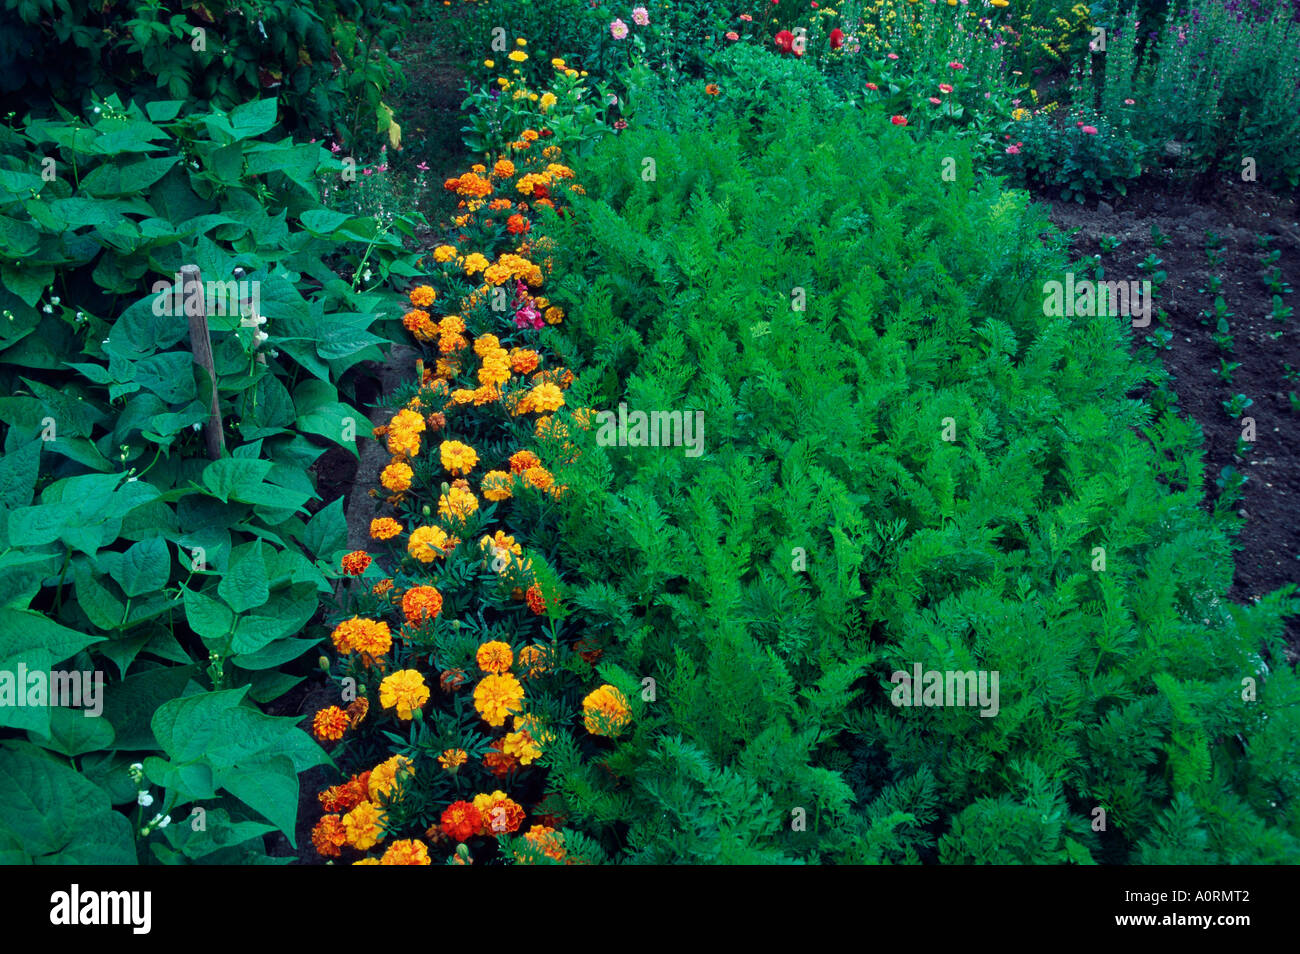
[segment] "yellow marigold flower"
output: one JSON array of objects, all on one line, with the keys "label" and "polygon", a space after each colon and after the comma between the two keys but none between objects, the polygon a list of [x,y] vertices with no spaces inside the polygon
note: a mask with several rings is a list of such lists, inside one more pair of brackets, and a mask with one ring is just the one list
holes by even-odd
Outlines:
[{"label": "yellow marigold flower", "polygon": [[614,686],[606,684],[599,687],[583,699],[584,723],[588,731],[594,735],[617,736],[630,721],[631,711],[623,694]]},{"label": "yellow marigold flower", "polygon": [[332,633],[332,640],[337,650],[342,653],[363,652],[375,656],[383,655],[391,649],[391,633],[386,622],[354,617],[337,625]]},{"label": "yellow marigold flower", "polygon": [[540,96],[539,105],[543,112],[547,111],[558,102],[558,98],[552,93],[548,91]]},{"label": "yellow marigold flower", "polygon": [[400,719],[409,720],[429,698],[429,690],[422,676],[417,670],[408,669],[394,672],[382,680],[380,687],[380,701],[384,708],[395,708]]},{"label": "yellow marigold flower", "polygon": [[425,285],[420,285],[411,290],[408,296],[411,303],[415,308],[426,308],[432,304],[436,297],[436,292],[431,286]]},{"label": "yellow marigold flower", "polygon": [[467,405],[475,402],[476,394],[475,390],[465,389],[457,389],[451,392],[451,401],[457,405]]},{"label": "yellow marigold flower", "polygon": [[507,58],[512,61],[518,63],[522,63],[528,59],[528,54],[527,54],[521,50],[515,50],[509,53]]},{"label": "yellow marigold flower", "polygon": [[485,673],[498,674],[507,672],[513,663],[513,652],[508,644],[502,641],[496,640],[482,643],[476,652],[476,660],[479,666]]},{"label": "yellow marigold flower", "polygon": [[382,540],[388,540],[402,533],[402,525],[392,518],[383,517],[372,520],[370,526],[370,534],[373,539]]},{"label": "yellow marigold flower", "polygon": [[414,773],[414,761],[404,756],[396,755],[376,766],[368,775],[368,799],[375,804],[381,804],[381,797],[389,796],[393,792],[399,776]]},{"label": "yellow marigold flower", "polygon": [[381,864],[380,860],[370,857],[366,857],[352,862],[353,867],[354,866],[380,865]]},{"label": "yellow marigold flower", "polygon": [[557,410],[565,404],[565,400],[562,390],[555,384],[544,380],[530,391],[528,398],[531,409],[538,412],[552,412]]},{"label": "yellow marigold flower", "polygon": [[420,435],[425,429],[424,417],[416,411],[407,408],[397,412],[388,425],[388,449],[391,454],[402,457],[414,457],[419,453]]},{"label": "yellow marigold flower", "polygon": [[474,704],[481,717],[491,726],[498,727],[504,725],[506,717],[511,713],[521,710],[524,697],[523,687],[511,673],[486,675],[474,690]]},{"label": "yellow marigold flower", "polygon": [[404,492],[410,488],[413,472],[412,468],[404,462],[399,461],[390,464],[383,469],[380,476],[380,482],[387,489],[395,493]]},{"label": "yellow marigold flower", "polygon": [[527,731],[509,733],[505,735],[503,750],[506,754],[517,758],[522,765],[528,765],[535,761],[542,753],[542,748]]},{"label": "yellow marigold flower", "polygon": [[440,556],[446,556],[458,541],[439,526],[422,526],[413,531],[408,542],[408,554],[423,563],[430,563]]},{"label": "yellow marigold flower", "polygon": [[341,738],[348,727],[349,722],[346,712],[338,706],[330,706],[318,711],[313,720],[312,734],[320,741],[336,741]]},{"label": "yellow marigold flower", "polygon": [[566,66],[566,62],[563,58],[552,58],[551,63],[552,67],[556,69],[564,69]]},{"label": "yellow marigold flower", "polygon": [[485,59],[483,62],[484,67],[491,69],[495,67],[495,61],[490,59]]},{"label": "yellow marigold flower", "polygon": [[498,502],[513,497],[513,476],[505,471],[494,470],[486,473],[482,481],[481,488],[483,496],[489,501]]},{"label": "yellow marigold flower", "polygon": [[494,264],[487,267],[484,271],[483,276],[485,281],[491,286],[496,287],[505,283],[511,276],[509,268],[500,264]]},{"label": "yellow marigold flower", "polygon": [[396,840],[386,851],[380,861],[380,865],[432,865],[427,848],[422,841],[416,839]]},{"label": "yellow marigold flower", "polygon": [[468,275],[473,275],[484,270],[489,264],[488,260],[481,253],[473,252],[466,256],[463,263],[464,272]]},{"label": "yellow marigold flower", "polygon": [[562,309],[557,306],[553,306],[546,309],[543,316],[546,323],[552,325],[560,323],[564,317],[564,313]]},{"label": "yellow marigold flower", "polygon": [[498,790],[490,794],[481,794],[474,797],[472,804],[479,813],[482,823],[481,834],[489,834],[512,833],[517,831],[525,816],[522,807],[507,796],[502,791]]},{"label": "yellow marigold flower", "polygon": [[443,244],[434,249],[433,256],[436,263],[445,263],[453,260],[459,256],[457,250],[454,246]]},{"label": "yellow marigold flower", "polygon": [[546,647],[535,645],[529,645],[520,650],[518,660],[521,668],[527,678],[535,678],[550,671],[550,653]]},{"label": "yellow marigold flower", "polygon": [[454,774],[463,765],[468,761],[468,754],[464,749],[456,749],[448,749],[438,756],[438,762],[442,768]]},{"label": "yellow marigold flower", "polygon": [[438,505],[439,515],[445,518],[455,517],[463,520],[478,509],[478,500],[470,491],[456,487],[451,487],[448,492],[440,497]]},{"label": "yellow marigold flower", "polygon": [[440,446],[440,457],[442,465],[449,472],[456,475],[464,475],[470,473],[479,461],[476,451],[471,447],[461,442],[455,441],[444,441]]},{"label": "yellow marigold flower", "polygon": [[347,844],[361,851],[368,850],[384,838],[383,827],[386,821],[385,813],[369,801],[363,801],[344,816],[343,823]]}]

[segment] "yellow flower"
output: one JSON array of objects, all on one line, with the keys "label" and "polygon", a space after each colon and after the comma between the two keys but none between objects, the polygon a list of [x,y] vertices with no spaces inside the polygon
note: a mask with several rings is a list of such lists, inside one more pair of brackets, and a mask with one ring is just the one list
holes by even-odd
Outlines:
[{"label": "yellow flower", "polygon": [[438,509],[439,515],[447,518],[454,517],[463,519],[478,510],[478,501],[470,491],[454,486],[439,498]]},{"label": "yellow flower", "polygon": [[554,58],[550,61],[553,68],[560,69],[564,69],[566,65],[565,60],[561,58]]},{"label": "yellow flower", "polygon": [[488,68],[495,68],[495,63],[492,59],[488,59],[483,61],[483,65]]},{"label": "yellow flower", "polygon": [[364,852],[384,838],[383,827],[386,821],[386,815],[370,801],[363,801],[344,816],[343,821],[347,844]]},{"label": "yellow flower", "polygon": [[544,112],[557,103],[558,99],[554,94],[548,91],[541,96],[539,102],[539,106]]},{"label": "yellow flower", "polygon": [[438,557],[446,555],[456,545],[456,539],[450,536],[439,526],[424,526],[414,529],[408,542],[408,554],[423,563],[430,563]]},{"label": "yellow flower", "polygon": [[531,410],[541,413],[546,413],[556,411],[565,404],[563,392],[555,383],[543,382],[532,389],[528,396],[528,402]]},{"label": "yellow flower", "polygon": [[413,470],[408,464],[399,461],[390,464],[381,471],[380,482],[385,488],[395,493],[399,493],[409,489],[413,475]]},{"label": "yellow flower", "polygon": [[395,708],[400,719],[409,720],[429,698],[429,690],[421,674],[416,670],[407,669],[395,672],[384,678],[380,686],[380,700],[383,708]]},{"label": "yellow flower", "polygon": [[445,263],[456,258],[458,253],[456,247],[449,245],[441,245],[434,249],[433,256],[436,263]]},{"label": "yellow flower", "polygon": [[370,772],[368,787],[369,801],[379,805],[382,796],[390,795],[397,783],[398,776],[414,773],[414,764],[412,760],[400,755],[396,755],[377,766]]},{"label": "yellow flower", "polygon": [[523,687],[512,674],[489,674],[479,683],[474,692],[474,701],[476,709],[482,717],[490,726],[497,727],[504,725],[507,714],[521,710],[524,697]]},{"label": "yellow flower", "polygon": [[380,865],[430,865],[431,861],[427,848],[421,840],[413,839],[395,841],[386,851],[380,861]]},{"label": "yellow flower", "polygon": [[518,46],[523,47],[527,45],[526,39],[522,38],[517,38],[516,43]]},{"label": "yellow flower", "polygon": [[541,747],[528,732],[515,732],[505,735],[503,750],[506,754],[518,758],[522,765],[529,765],[543,753]]},{"label": "yellow flower", "polygon": [[386,517],[372,519],[370,526],[370,535],[376,540],[388,540],[400,534],[403,528],[396,520]]},{"label": "yellow flower", "polygon": [[444,441],[440,446],[440,456],[443,467],[452,474],[461,475],[470,473],[478,462],[477,452],[472,447],[457,441]]},{"label": "yellow flower", "polygon": [[631,712],[625,697],[619,690],[611,685],[606,684],[599,687],[583,699],[584,723],[588,731],[594,735],[617,736],[630,721]]},{"label": "yellow flower", "polygon": [[513,489],[513,476],[507,472],[496,470],[487,472],[484,476],[481,487],[483,496],[490,501],[498,502],[512,497]]},{"label": "yellow flower", "polygon": [[514,62],[519,63],[526,61],[529,58],[527,54],[521,50],[515,50],[508,54],[508,59]]}]

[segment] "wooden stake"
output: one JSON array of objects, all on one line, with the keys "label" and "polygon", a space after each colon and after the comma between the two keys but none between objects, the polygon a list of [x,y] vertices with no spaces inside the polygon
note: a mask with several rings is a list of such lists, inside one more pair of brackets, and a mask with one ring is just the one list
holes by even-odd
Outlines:
[{"label": "wooden stake", "polygon": [[206,313],[204,291],[199,268],[195,265],[183,265],[180,271],[185,314],[188,319],[191,345],[194,361],[206,370],[211,386],[211,399],[210,416],[204,427],[208,456],[214,460],[221,458],[226,450],[219,406],[218,390],[209,330]]}]

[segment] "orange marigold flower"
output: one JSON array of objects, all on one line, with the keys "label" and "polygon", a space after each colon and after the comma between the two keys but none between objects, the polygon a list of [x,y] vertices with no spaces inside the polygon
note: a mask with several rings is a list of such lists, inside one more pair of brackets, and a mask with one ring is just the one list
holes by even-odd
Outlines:
[{"label": "orange marigold flower", "polygon": [[377,582],[371,590],[372,594],[376,596],[383,596],[393,589],[394,583],[391,578],[385,578]]},{"label": "orange marigold flower", "polygon": [[333,631],[332,639],[337,651],[348,655],[354,651],[368,653],[373,656],[383,655],[391,649],[391,633],[386,622],[354,617],[338,624]]},{"label": "orange marigold flower", "polygon": [[518,830],[525,816],[522,807],[511,799],[503,792],[498,790],[490,794],[481,794],[474,797],[473,804],[478,811],[481,819],[480,834],[490,834],[494,836],[503,833],[513,833]]},{"label": "orange marigold flower", "polygon": [[518,711],[522,708],[524,693],[523,687],[511,673],[486,675],[474,690],[474,700],[475,706],[480,715],[490,726],[497,727],[503,725],[508,714]]},{"label": "orange marigold flower", "polygon": [[344,816],[343,822],[347,844],[361,851],[367,850],[385,837],[383,827],[386,821],[386,815],[370,801],[363,801]]},{"label": "orange marigold flower", "polygon": [[530,349],[512,348],[508,355],[511,369],[514,373],[523,374],[531,373],[538,367],[540,359],[537,352]]},{"label": "orange marigold flower", "polygon": [[497,640],[482,643],[478,649],[476,655],[476,660],[479,666],[485,673],[498,674],[507,672],[513,664],[513,651],[507,643]]},{"label": "orange marigold flower", "polygon": [[425,428],[424,418],[418,412],[408,409],[399,410],[389,423],[387,435],[387,445],[390,453],[398,457],[414,457],[419,453],[420,435]]},{"label": "orange marigold flower", "polygon": [[522,476],[525,482],[534,487],[541,490],[547,490],[553,483],[553,477],[551,473],[544,468],[539,466],[531,467],[524,471]]},{"label": "orange marigold flower", "polygon": [[541,462],[539,458],[532,452],[528,450],[520,450],[510,457],[510,466],[512,473],[521,474],[528,469],[533,467],[540,466]]},{"label": "orange marigold flower", "polygon": [[411,759],[400,755],[395,755],[377,766],[369,773],[368,800],[376,804],[380,803],[382,798],[390,796],[398,784],[399,777],[414,773],[414,764]]},{"label": "orange marigold flower", "polygon": [[467,762],[468,758],[468,753],[462,749],[457,748],[455,749],[448,749],[438,756],[438,762],[443,769],[453,774],[457,772],[461,766]]},{"label": "orange marigold flower", "polygon": [[[564,859],[566,852],[564,843],[563,834],[552,827],[542,824],[533,824],[524,835],[524,841],[547,857],[558,861]],[[525,853],[516,848],[514,853],[517,861],[521,863],[528,863]]]},{"label": "orange marigold flower", "polygon": [[519,664],[526,678],[535,678],[550,671],[550,653],[546,647],[535,645],[529,645],[520,650],[518,658]]},{"label": "orange marigold flower", "polygon": [[537,584],[533,584],[527,590],[525,594],[526,601],[531,611],[537,615],[544,615],[546,611],[546,602],[543,596],[540,588]]},{"label": "orange marigold flower", "polygon": [[372,538],[380,540],[388,540],[400,534],[403,529],[400,523],[389,517],[372,519],[370,526],[370,534]]},{"label": "orange marigold flower", "polygon": [[318,799],[326,813],[346,813],[368,797],[369,771],[352,776],[347,782],[327,788],[318,795]]},{"label": "orange marigold flower", "polygon": [[705,87],[706,94],[713,96],[719,95],[721,91],[719,85],[712,83],[708,83]]},{"label": "orange marigold flower", "polygon": [[440,456],[443,467],[451,473],[461,475],[470,473],[478,462],[478,455],[473,448],[459,441],[444,441],[440,446]]},{"label": "orange marigold flower", "polygon": [[544,381],[533,388],[529,394],[529,403],[532,410],[539,412],[552,412],[557,410],[565,404],[564,394],[557,385],[548,381]]},{"label": "orange marigold flower", "polygon": [[551,306],[545,310],[543,316],[546,323],[552,325],[560,323],[564,317],[564,313],[562,309],[557,306]]},{"label": "orange marigold flower", "polygon": [[493,170],[493,175],[499,178],[508,178],[513,176],[516,171],[515,165],[511,160],[502,158],[495,163]]},{"label": "orange marigold flower", "polygon": [[380,861],[380,865],[430,865],[431,861],[426,847],[423,842],[415,839],[397,840],[386,850]]},{"label": "orange marigold flower", "polygon": [[536,141],[539,137],[539,133],[535,130],[528,128],[521,133],[521,137],[524,141],[531,142]]},{"label": "orange marigold flower", "polygon": [[347,841],[346,831],[338,814],[328,814],[323,816],[313,829],[311,836],[312,843],[317,852],[323,857],[330,858],[336,858],[340,856],[342,847]]},{"label": "orange marigold flower", "polygon": [[441,815],[441,831],[447,836],[459,842],[464,842],[478,833],[483,823],[479,810],[473,803],[464,800],[453,802]]},{"label": "orange marigold flower", "polygon": [[342,738],[349,724],[347,714],[339,706],[330,706],[318,711],[313,718],[312,734],[320,741],[336,741]]},{"label": "orange marigold flower", "polygon": [[426,308],[433,303],[436,297],[436,292],[430,285],[418,285],[410,291],[408,296],[411,304],[417,308]]},{"label": "orange marigold flower", "polygon": [[489,501],[498,502],[512,497],[514,479],[512,474],[503,471],[493,470],[486,473],[482,481],[481,488],[483,496]]},{"label": "orange marigold flower", "polygon": [[417,528],[413,531],[408,542],[408,554],[423,563],[430,563],[440,556],[445,556],[459,543],[458,539],[450,535],[439,526],[427,526]]},{"label": "orange marigold flower", "polygon": [[489,751],[485,752],[482,760],[485,768],[492,774],[498,778],[505,778],[519,767],[520,763],[516,757],[503,751],[504,740],[499,739],[490,744]]},{"label": "orange marigold flower", "polygon": [[402,609],[408,625],[419,625],[438,616],[443,606],[443,600],[441,594],[434,586],[420,585],[408,589],[402,598]]},{"label": "orange marigold flower", "polygon": [[617,736],[630,721],[631,711],[624,695],[614,686],[606,684],[599,687],[583,699],[584,723],[588,731],[594,735]]},{"label": "orange marigold flower", "polygon": [[530,231],[531,225],[527,218],[520,214],[516,213],[509,216],[507,223],[507,233],[517,235],[526,234]]},{"label": "orange marigold flower", "polygon": [[386,466],[381,473],[380,480],[382,486],[394,493],[400,493],[409,489],[413,478],[413,469],[403,461],[397,461]]},{"label": "orange marigold flower", "polygon": [[359,550],[343,555],[341,562],[343,572],[349,575],[356,576],[362,575],[371,563],[371,557],[367,552]]}]

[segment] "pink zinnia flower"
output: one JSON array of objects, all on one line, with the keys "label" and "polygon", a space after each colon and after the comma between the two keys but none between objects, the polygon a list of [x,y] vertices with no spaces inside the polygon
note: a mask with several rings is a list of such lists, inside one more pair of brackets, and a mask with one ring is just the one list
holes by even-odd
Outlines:
[{"label": "pink zinnia flower", "polygon": [[964,65],[957,61],[951,61],[947,64],[949,68],[957,70],[964,70]]},{"label": "pink zinnia flower", "polygon": [[1081,127],[1081,131],[1085,134],[1091,135],[1095,135],[1098,133],[1098,129],[1096,127],[1089,125],[1085,125]]},{"label": "pink zinnia flower", "polygon": [[899,58],[897,54],[891,52],[891,53],[887,54],[887,58],[891,60],[898,60]]},{"label": "pink zinnia flower", "polygon": [[428,166],[427,162],[421,161],[416,168],[420,171],[425,172],[429,171],[430,167]]},{"label": "pink zinnia flower", "polygon": [[632,17],[635,23],[640,26],[646,26],[650,23],[648,11],[643,5],[632,9]]},{"label": "pink zinnia flower", "polygon": [[1020,150],[1019,145],[1011,145],[1005,148],[1005,153],[1013,155],[1019,154]]},{"label": "pink zinnia flower", "polygon": [[629,33],[629,29],[625,22],[616,18],[610,25],[610,31],[613,38],[617,40],[625,39]]},{"label": "pink zinnia flower", "polygon": [[1124,102],[1125,105],[1133,105],[1135,104],[1135,100],[1133,99],[1125,99]]},{"label": "pink zinnia flower", "polygon": [[750,15],[746,14],[739,15],[739,20],[746,22],[752,22],[754,18]]},{"label": "pink zinnia flower", "polygon": [[932,97],[927,98],[929,102],[934,105],[941,105],[941,100],[937,97]]},{"label": "pink zinnia flower", "polygon": [[939,86],[940,91],[946,94],[953,92],[954,88],[952,85],[945,83],[940,83]]},{"label": "pink zinnia flower", "polygon": [[739,40],[739,34],[733,31],[729,31],[723,36],[729,41],[734,42]]}]

